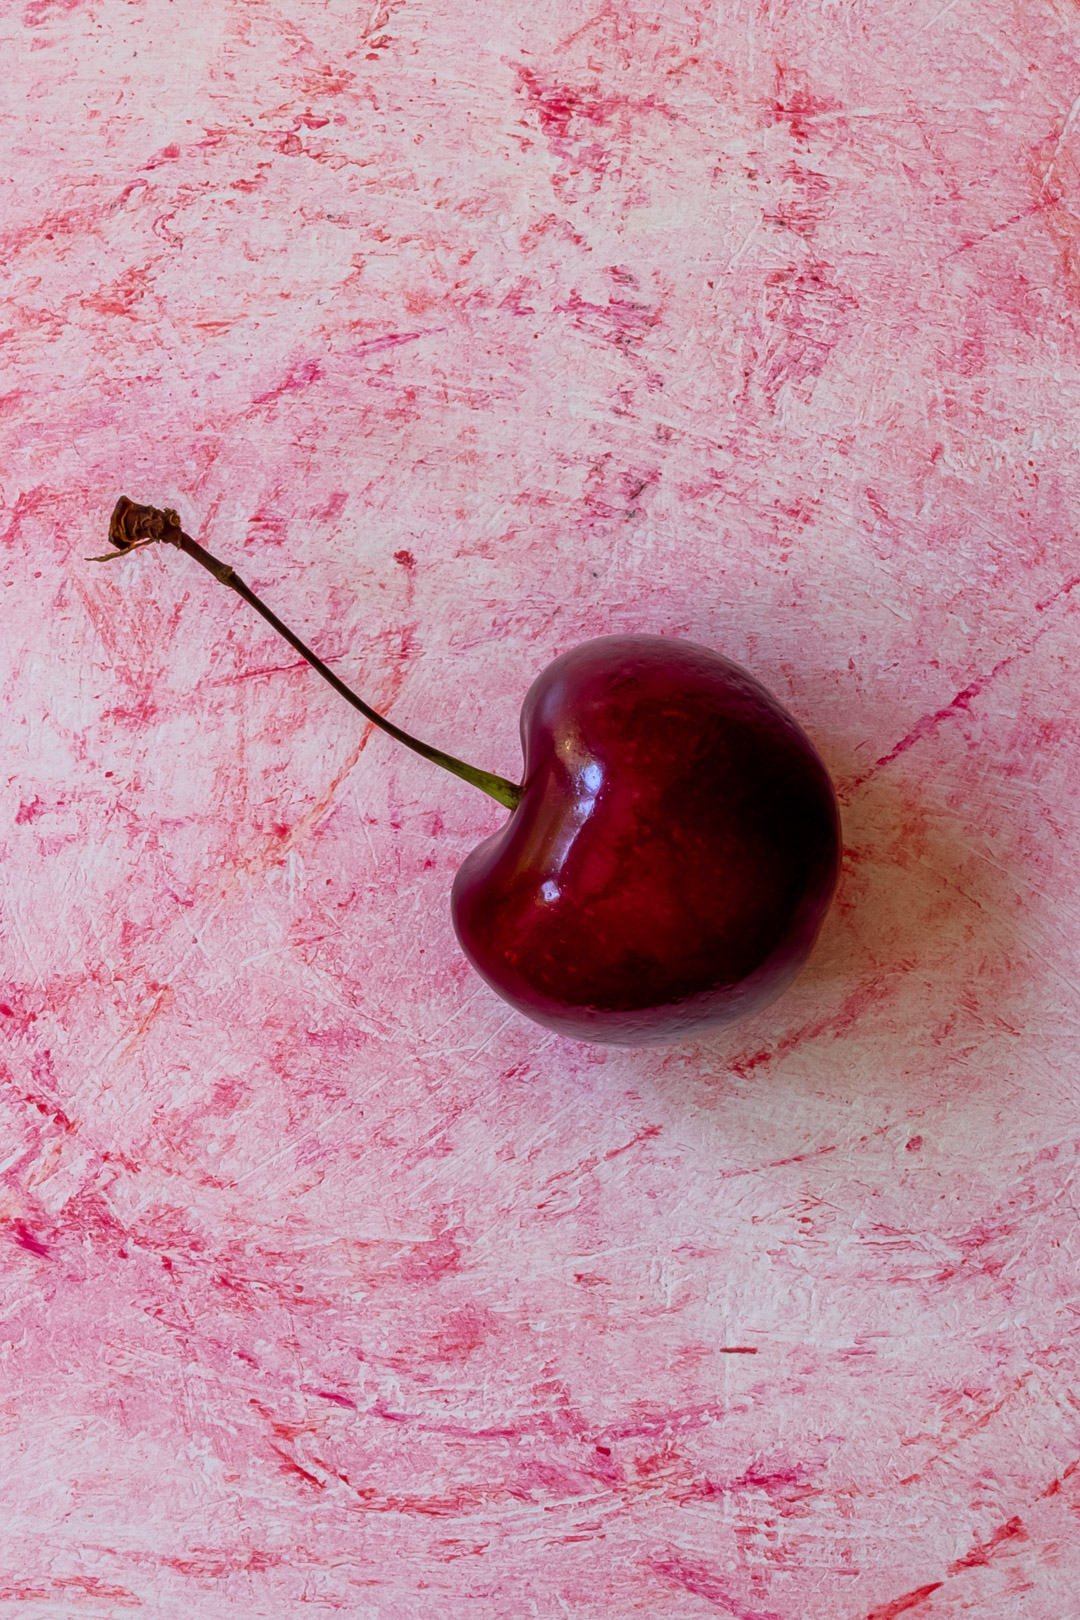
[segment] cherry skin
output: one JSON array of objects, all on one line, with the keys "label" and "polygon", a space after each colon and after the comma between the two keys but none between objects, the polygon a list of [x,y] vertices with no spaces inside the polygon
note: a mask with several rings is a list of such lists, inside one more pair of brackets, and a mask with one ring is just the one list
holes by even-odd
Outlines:
[{"label": "cherry skin", "polygon": [[671,1042],[749,1015],[773,1000],[803,967],[837,884],[840,817],[824,762],[797,723],[747,671],[704,647],[668,638],[632,634],[592,640],[560,656],[543,671],[527,694],[520,719],[525,768],[521,799],[503,828],[472,851],[458,872],[451,897],[459,944],[476,970],[503,999],[541,1025],[585,1041],[631,1045]]}]

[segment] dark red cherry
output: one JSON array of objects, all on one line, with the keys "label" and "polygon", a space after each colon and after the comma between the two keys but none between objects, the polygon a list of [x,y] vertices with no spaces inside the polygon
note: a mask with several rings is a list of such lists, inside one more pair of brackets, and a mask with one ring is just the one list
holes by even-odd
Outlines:
[{"label": "dark red cherry", "polygon": [[840,827],[835,795],[823,762],[800,727],[747,671],[701,646],[652,636],[620,636],[591,641],[554,660],[529,689],[521,714],[526,776],[521,787],[410,736],[360,698],[225,564],[184,533],[175,510],[141,506],[122,496],[111,515],[107,561],[158,541],[177,547],[241,597],[365,718],[426,759],[468,781],[512,812],[504,827],[470,854],[455,879],[451,906],[459,940],[473,966],[506,1001],[542,1025],[583,1040],[633,1045],[674,1040],[754,1012],[780,993],[807,959],[836,884]]},{"label": "dark red cherry", "polygon": [[521,731],[526,766],[521,799],[503,828],[468,855],[453,884],[452,915],[461,947],[477,971],[502,998],[532,1019],[569,1037],[630,1045],[672,1041],[742,1017],[764,1006],[783,990],[807,959],[835,888],[839,856],[839,820],[834,790],[820,756],[796,722],[747,671],[704,647],[668,638],[632,634],[589,641],[554,660],[532,685],[522,706]]}]

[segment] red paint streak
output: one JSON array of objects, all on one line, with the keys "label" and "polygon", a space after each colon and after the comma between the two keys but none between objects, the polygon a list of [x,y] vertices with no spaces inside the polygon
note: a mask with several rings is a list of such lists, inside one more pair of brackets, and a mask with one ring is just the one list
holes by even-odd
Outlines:
[{"label": "red paint streak", "polygon": [[[661,1126],[646,1126],[626,1143],[603,1154],[592,1154],[565,1170],[554,1173],[546,1179],[544,1186],[564,1191],[558,1184],[578,1179],[591,1173],[600,1163],[609,1161],[621,1155],[642,1141],[648,1140],[661,1134]],[[548,1207],[547,1201],[543,1201],[536,1206],[542,1210]]]},{"label": "red paint streak", "polygon": [[100,1194],[92,1190],[82,1190],[69,1200],[64,1209],[64,1226],[67,1233],[114,1249],[130,1240],[132,1235],[108,1208]]},{"label": "red paint streak", "polygon": [[[1001,672],[1031,652],[1049,628],[1049,624],[1036,631],[1012,654],[1002,659],[987,673],[979,677],[956,695],[948,704],[921,717],[910,731],[887,753],[879,758],[864,772],[838,788],[840,802],[848,802],[855,791],[880,770],[909,750],[916,743],[936,731],[946,719],[970,711],[971,703],[990,686]],[[1074,576],[1034,606],[1040,613],[1069,595],[1080,583],[1080,576]]]},{"label": "red paint streak", "polygon": [[824,115],[842,111],[842,103],[832,98],[811,94],[806,74],[795,68],[778,64],[775,97],[771,107],[772,121],[776,123],[787,123],[793,139],[804,144],[810,139],[807,123]]},{"label": "red paint streak", "polygon": [[13,1233],[15,1242],[25,1250],[41,1257],[49,1257],[51,1251],[43,1242],[33,1235],[23,1221],[15,1221],[13,1225]]},{"label": "red paint streak", "polygon": [[81,307],[102,315],[113,317],[121,316],[134,318],[136,307],[151,289],[152,283],[151,264],[140,266],[131,266],[113,282],[79,300]]},{"label": "red paint streak", "polygon": [[[668,108],[654,94],[635,98],[615,93],[604,93],[598,80],[580,88],[561,82],[544,83],[531,68],[517,66],[519,85],[539,126],[539,132],[554,156],[560,160],[560,171],[552,176],[552,184],[558,191],[573,177],[585,175],[595,190],[612,167],[617,174],[623,166],[624,155],[635,133],[634,125],[651,115],[668,116]],[[533,142],[517,136],[526,151]]]},{"label": "red paint streak", "polygon": [[55,17],[78,10],[86,0],[30,0],[23,13],[24,24],[29,28],[35,28]]},{"label": "red paint streak", "polygon": [[972,1266],[981,1276],[998,1276],[1012,1256],[1008,1252],[987,1259],[982,1253],[991,1245],[1014,1236],[1016,1232],[1015,1222],[985,1220],[977,1222],[963,1233],[949,1235],[949,1241],[961,1251],[961,1260],[941,1268],[934,1279],[940,1283],[951,1280],[963,1270]]},{"label": "red paint streak", "polygon": [[434,1283],[460,1269],[461,1255],[460,1248],[449,1234],[443,1233],[429,1242],[416,1245],[402,1261],[400,1274],[405,1281],[420,1283]]},{"label": "red paint streak", "polygon": [[56,498],[53,492],[39,486],[31,490],[21,492],[16,499],[8,525],[0,536],[0,545],[15,546],[22,538],[23,527],[26,522],[56,503]]},{"label": "red paint streak", "polygon": [[636,102],[620,95],[601,95],[597,83],[581,90],[561,83],[544,84],[533,70],[519,65],[516,70],[520,84],[532,109],[536,112],[542,132],[554,142],[563,144],[570,138],[572,125],[584,124],[595,128],[609,124],[617,115],[629,112],[646,112],[658,110],[659,104],[653,95]]},{"label": "red paint streak", "polygon": [[992,685],[1001,672],[1012,665],[1022,654],[1017,652],[1001,660],[987,673],[979,677],[959,692],[944,706],[922,716],[905,736],[885,754],[880,757],[862,773],[843,786],[841,798],[848,796],[886,766],[905,753],[917,743],[933,733],[945,720],[970,711],[972,702]]},{"label": "red paint streak", "polygon": [[433,1332],[424,1334],[408,1344],[399,1357],[390,1360],[410,1369],[419,1361],[432,1362],[439,1365],[452,1365],[465,1361],[498,1328],[498,1320],[489,1310],[470,1304],[448,1313],[438,1328]]},{"label": "red paint streak", "polygon": [[610,1150],[603,1155],[604,1161],[609,1161],[623,1154],[639,1143],[657,1137],[661,1134],[662,1127],[658,1125],[651,1125],[643,1128],[631,1139],[621,1146]]},{"label": "red paint streak", "polygon": [[[174,207],[157,216],[151,229],[155,236],[167,241],[169,248],[183,248],[183,237],[179,237],[170,225],[177,212]],[[226,331],[230,326],[230,322],[221,321],[220,325]],[[220,322],[214,322],[215,326]]]},{"label": "red paint streak", "polygon": [[776,411],[780,390],[786,385],[805,388],[820,376],[858,306],[855,297],[828,278],[829,266],[819,265],[804,271],[790,269],[771,271],[766,277],[767,301],[765,315],[767,323],[757,375],[768,410]]},{"label": "red paint streak", "polygon": [[144,696],[131,705],[111,708],[102,712],[101,719],[114,721],[117,725],[132,728],[137,730],[150,724],[158,715],[158,705],[148,696]]},{"label": "red paint streak", "polygon": [[426,336],[443,333],[446,329],[442,327],[388,334],[352,346],[342,352],[353,358],[363,358],[389,350],[398,346],[416,341]]},{"label": "red paint streak", "polygon": [[323,505],[312,510],[310,515],[315,519],[327,523],[333,523],[342,515],[348,503],[348,493],[343,490],[334,490]]},{"label": "red paint streak", "polygon": [[562,1435],[570,1431],[566,1423],[553,1423],[545,1413],[539,1421],[497,1427],[475,1428],[457,1423],[427,1421],[414,1414],[387,1409],[383,1403],[377,1403],[369,1409],[371,1415],[387,1422],[413,1425],[419,1432],[471,1439],[499,1439],[519,1437],[525,1434],[537,1432]]},{"label": "red paint streak", "polygon": [[1026,219],[1032,217],[1041,211],[1041,203],[1015,213],[971,239],[962,243],[946,255],[947,260],[957,256],[986,241]]},{"label": "red paint streak", "polygon": [[[597,337],[624,350],[639,342],[660,319],[659,312],[644,302],[610,296],[605,304],[584,300],[575,290],[565,302],[554,307],[553,314],[571,316],[573,326],[584,334]],[[660,475],[652,471],[640,484],[637,493]]]},{"label": "red paint streak", "polygon": [[599,1431],[581,1414],[561,1404],[556,1410],[545,1409],[524,1414],[511,1425],[475,1427],[466,1424],[435,1420],[422,1414],[391,1409],[383,1402],[376,1402],[366,1411],[383,1421],[410,1427],[419,1433],[471,1439],[498,1439],[540,1434],[555,1440],[572,1439],[591,1443],[603,1450],[603,1442],[670,1437],[671,1433],[686,1434],[711,1426],[726,1415],[724,1408],[711,1404],[642,1415],[635,1420]]},{"label": "red paint streak", "polygon": [[300,1465],[279,1447],[270,1442],[270,1448],[282,1461],[282,1471],[288,1474],[294,1474],[321,1491],[326,1489],[325,1483]]},{"label": "red paint streak", "polygon": [[178,144],[172,143],[159,150],[142,166],[143,172],[148,171],[192,153],[203,151],[213,151],[224,144],[226,137],[224,133],[209,136],[197,142],[187,143],[182,147]]},{"label": "red paint streak", "polygon": [[604,1432],[605,1440],[617,1440],[662,1437],[674,1431],[681,1433],[691,1432],[708,1426],[726,1416],[724,1409],[713,1404],[688,1408],[674,1408],[669,1411],[643,1415],[637,1420],[606,1428]]},{"label": "red paint streak", "polygon": [[287,394],[302,391],[321,379],[324,375],[322,363],[316,359],[311,359],[295,365],[283,381],[253,398],[253,405],[262,405],[276,400]]},{"label": "red paint streak", "polygon": [[[800,1045],[827,1035],[836,1039],[861,1021],[869,1007],[888,996],[891,985],[886,977],[879,976],[858,985],[845,999],[837,1013],[825,1018],[810,1021],[779,1039],[772,1048],[762,1048],[753,1052],[733,1055],[728,1065],[734,1073],[744,1077],[755,1069],[788,1055]],[[756,1172],[747,1170],[727,1174],[748,1174]],[[798,1161],[793,1159],[776,1161],[776,1164]],[[831,1151],[819,1148],[816,1152]]]},{"label": "red paint streak", "polygon": [[557,239],[578,247],[586,246],[585,238],[577,233],[567,221],[559,219],[557,215],[549,213],[523,233],[519,244],[523,253],[530,253],[544,237],[553,232]]},{"label": "red paint streak", "polygon": [[978,1544],[964,1557],[951,1564],[948,1572],[951,1576],[965,1569],[987,1566],[994,1555],[1004,1544],[1013,1541],[1025,1541],[1030,1538],[1019,1516],[1015,1516],[1005,1524],[999,1527],[985,1543]]},{"label": "red paint streak", "polygon": [[707,1479],[695,1483],[677,1498],[681,1502],[714,1500],[732,1494],[754,1490],[761,1491],[772,1498],[777,1510],[783,1514],[787,1504],[792,1504],[820,1494],[819,1490],[806,1482],[804,1470],[792,1468],[765,1472],[752,1469],[732,1480],[717,1482]]},{"label": "red paint streak", "polygon": [[[6,258],[41,240],[52,241],[59,237],[83,237],[89,235],[103,220],[107,220],[121,210],[137,188],[147,188],[149,183],[141,177],[127,185],[116,195],[90,205],[72,208],[47,214],[32,223],[0,233],[0,253]],[[72,493],[69,485],[66,494]]]},{"label": "red paint streak", "polygon": [[175,161],[180,155],[180,148],[178,144],[172,143],[159,150],[143,167],[144,170],[151,170],[167,162]]},{"label": "red paint streak", "polygon": [[[30,1026],[36,1022],[38,1017],[38,1013],[13,1007],[7,1002],[0,1004],[0,1016],[16,1020],[15,1026],[19,1035],[24,1036],[30,1033]],[[5,1076],[11,1084],[11,1077],[4,1071]]]},{"label": "red paint streak", "polygon": [[775,1168],[801,1162],[837,1151],[836,1145],[825,1145],[806,1152],[776,1161],[770,1161],[762,1168]]},{"label": "red paint streak", "polygon": [[1076,575],[1067,581],[1047,597],[1035,603],[1035,611],[1042,612],[1059,600],[1069,595],[1080,583],[1080,575]]},{"label": "red paint streak", "polygon": [[833,1144],[820,1147],[776,1161],[770,1161],[757,1166],[717,1172],[717,1179],[735,1179],[740,1177],[762,1173],[764,1170],[783,1167],[827,1155],[837,1151],[837,1145]]},{"label": "red paint streak", "polygon": [[440,1495],[398,1494],[382,1495],[376,1488],[357,1484],[343,1471],[331,1468],[320,1459],[315,1459],[333,1477],[345,1484],[355,1495],[363,1509],[369,1512],[418,1516],[426,1518],[451,1518],[498,1504],[529,1503],[534,1499],[528,1490],[508,1487],[462,1487],[455,1491]]},{"label": "red paint streak", "polygon": [[245,1555],[226,1554],[207,1549],[198,1549],[198,1556],[183,1557],[167,1556],[156,1558],[152,1555],[133,1553],[127,1555],[136,1563],[154,1563],[182,1574],[201,1579],[218,1579],[235,1573],[260,1573],[279,1568],[289,1561],[288,1555],[257,1550]]},{"label": "red paint streak", "polygon": [[801,1487],[805,1482],[804,1470],[798,1468],[774,1469],[767,1471],[751,1468],[732,1482],[732,1489],[757,1488],[773,1494],[795,1487]]},{"label": "red paint streak", "polygon": [[1063,1487],[1064,1482],[1071,1478],[1080,1468],[1080,1461],[1076,1461],[1068,1466],[1063,1472],[1060,1478],[1055,1478],[1042,1494],[1044,1498],[1059,1494]]},{"label": "red paint streak", "polygon": [[[642,497],[660,483],[660,471],[657,467],[620,466],[609,451],[599,457],[592,467],[584,487],[582,503],[587,514],[586,529],[592,531],[599,524],[615,521],[627,521],[642,514],[645,504]],[[623,336],[629,338],[624,328]]]},{"label": "red paint streak", "polygon": [[458,1538],[437,1539],[433,1545],[445,1550],[436,1555],[442,1562],[449,1562],[457,1558],[482,1555],[490,1545],[488,1541],[467,1543]]},{"label": "red paint streak", "polygon": [[770,1611],[753,1610],[745,1607],[730,1595],[724,1583],[703,1563],[687,1558],[679,1552],[670,1549],[665,1555],[651,1557],[646,1560],[648,1567],[655,1573],[674,1582],[692,1594],[703,1598],[724,1610],[736,1620],[780,1620],[779,1616]]},{"label": "red paint streak", "polygon": [[74,1575],[50,1578],[47,1582],[18,1582],[0,1585],[0,1602],[55,1602],[62,1599],[65,1594],[70,1598],[89,1597],[104,1603],[114,1603],[126,1606],[141,1606],[141,1599],[124,1587],[111,1585],[95,1577]]},{"label": "red paint streak", "polygon": [[[124,1153],[117,1151],[104,1151],[101,1156],[104,1163],[114,1163],[119,1164],[132,1173],[140,1173],[141,1168],[139,1164]],[[172,1262],[163,1257],[162,1264],[170,1267]]]},{"label": "red paint streak", "polygon": [[274,510],[271,503],[280,496],[280,491],[275,489],[264,503],[249,517],[249,526],[244,542],[245,548],[256,544],[284,546],[288,536],[288,523],[284,516]]},{"label": "red paint streak", "polygon": [[[1032,1374],[1028,1372],[1015,1382],[1002,1398],[979,1417],[975,1422],[963,1426],[950,1442],[931,1456],[920,1470],[899,1480],[900,1486],[907,1486],[922,1478],[931,1465],[955,1450],[964,1441],[988,1427],[993,1420],[1018,1393],[1024,1389]],[[965,1391],[954,1395],[944,1403],[954,1407],[969,1393]],[[900,1444],[913,1444],[917,1436]]]},{"label": "red paint streak", "polygon": [[[264,666],[221,677],[204,684],[211,688],[233,686],[251,680],[282,674],[308,670],[310,666],[303,659],[280,666]],[[321,655],[324,663],[332,665],[341,661],[339,657]]]},{"label": "red paint streak", "polygon": [[22,1093],[22,1100],[42,1115],[51,1118],[52,1122],[69,1133],[77,1128],[76,1123],[52,1102],[31,1092]]},{"label": "red paint streak", "polygon": [[[763,216],[767,223],[774,224],[806,239],[813,236],[828,214],[835,190],[835,182],[827,176],[792,163],[785,171],[784,178],[792,193],[779,201],[775,210]],[[788,514],[794,516],[799,515],[797,511]]]},{"label": "red paint streak", "polygon": [[944,1582],[937,1582],[927,1584],[875,1609],[867,1616],[865,1620],[892,1620],[921,1603],[942,1586]]}]

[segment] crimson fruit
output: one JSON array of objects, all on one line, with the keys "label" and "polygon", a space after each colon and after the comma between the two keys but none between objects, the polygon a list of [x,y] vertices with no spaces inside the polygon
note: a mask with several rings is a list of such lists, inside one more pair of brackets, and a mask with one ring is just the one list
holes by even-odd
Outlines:
[{"label": "crimson fruit", "polygon": [[555,659],[530,687],[521,715],[525,775],[520,786],[422,743],[367,706],[232,571],[183,532],[176,511],[139,506],[122,496],[111,515],[109,559],[157,541],[177,546],[245,600],[359,712],[417,753],[479,787],[511,812],[506,824],[466,858],[453,885],[452,912],[458,939],[473,967],[504,1000],[541,1025],[581,1040],[634,1045],[677,1040],[754,1012],[779,994],[804,965],[837,883],[840,825],[833,786],[817,751],[795,721],[748,672],[714,652],[682,641],[643,634],[590,640]]},{"label": "crimson fruit", "polygon": [[558,657],[535,681],[522,707],[521,730],[525,761],[523,795],[505,826],[466,857],[453,887],[453,918],[462,949],[482,977],[509,1003],[542,1025],[579,1039],[632,1045],[674,1040],[755,1012],[780,993],[807,959],[834,890],[838,872],[839,825],[835,794],[821,758],[796,722],[747,671],[704,647],[657,636],[627,635],[592,640]]}]

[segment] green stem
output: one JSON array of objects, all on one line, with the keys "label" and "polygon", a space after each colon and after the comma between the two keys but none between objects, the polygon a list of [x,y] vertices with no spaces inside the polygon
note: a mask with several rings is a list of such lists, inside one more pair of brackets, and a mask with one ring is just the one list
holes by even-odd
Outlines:
[{"label": "green stem", "polygon": [[218,581],[233,590],[282,636],[313,669],[365,718],[416,753],[475,786],[512,812],[517,808],[524,790],[505,778],[470,765],[409,735],[368,705],[332,672],[259,598],[230,566],[220,561],[182,531],[176,512],[139,506],[122,496],[111,517],[109,539],[116,550],[94,561],[107,561],[145,544],[160,542],[174,545],[210,572]]}]

